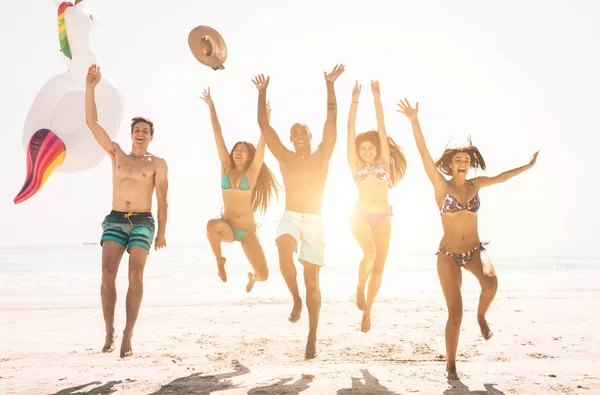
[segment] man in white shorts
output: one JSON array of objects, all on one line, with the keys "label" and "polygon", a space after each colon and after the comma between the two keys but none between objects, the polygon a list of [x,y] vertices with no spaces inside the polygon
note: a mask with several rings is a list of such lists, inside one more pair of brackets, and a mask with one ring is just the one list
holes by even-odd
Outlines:
[{"label": "man in white shorts", "polygon": [[277,243],[281,272],[293,297],[294,305],[288,320],[295,323],[299,320],[302,309],[302,302],[298,289],[296,268],[293,259],[293,254],[299,250],[299,261],[303,264],[307,306],[309,314],[309,333],[305,353],[305,359],[316,358],[316,339],[321,303],[321,295],[319,281],[319,270],[324,264],[324,234],[321,216],[323,195],[330,161],[337,137],[337,106],[333,82],[344,72],[344,65],[336,65],[331,73],[324,72],[327,89],[327,116],[324,127],[322,142],[315,152],[311,152],[311,142],[312,136],[307,126],[297,123],[291,127],[290,138],[295,150],[291,151],[284,146],[269,122],[266,111],[266,90],[270,79],[261,74],[253,80],[259,91],[258,108],[258,122],[267,146],[279,162],[286,193],[286,209],[280,221],[277,231]]}]

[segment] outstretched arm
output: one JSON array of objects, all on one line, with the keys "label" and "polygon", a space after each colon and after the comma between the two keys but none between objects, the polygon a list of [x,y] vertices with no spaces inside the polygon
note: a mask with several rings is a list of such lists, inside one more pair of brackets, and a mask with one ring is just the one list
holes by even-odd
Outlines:
[{"label": "outstretched arm", "polygon": [[528,164],[511,170],[506,171],[496,176],[490,177],[482,176],[471,180],[475,186],[479,189],[488,186],[504,182],[527,170],[531,168],[535,165],[539,151],[537,151],[532,158]]},{"label": "outstretched arm", "polygon": [[417,101],[415,108],[411,107],[407,99],[404,99],[404,103],[402,99],[398,105],[400,107],[397,111],[406,115],[410,120],[416,144],[418,149],[428,177],[436,190],[440,190],[445,188],[446,181],[437,169],[435,163],[432,158],[426,145],[421,129],[418,118],[419,103]]},{"label": "outstretched arm", "polygon": [[[251,173],[252,177],[256,180],[259,173],[264,162],[265,146],[265,140],[263,134],[261,133],[258,143],[256,147],[256,151],[251,166]],[[271,111],[270,104],[271,103],[267,102],[267,118],[270,122],[270,117]]]},{"label": "outstretched arm", "polygon": [[352,101],[348,118],[347,133],[347,142],[348,146],[347,149],[348,163],[350,167],[351,171],[354,176],[358,168],[358,164],[359,160],[356,149],[356,133],[355,128],[358,104],[358,101],[361,89],[361,84],[360,86],[357,80],[352,91]]},{"label": "outstretched arm", "polygon": [[267,146],[277,160],[281,161],[288,150],[282,143],[276,132],[271,126],[267,110],[266,95],[266,91],[269,81],[269,77],[265,78],[263,74],[262,74],[254,78],[253,81],[259,92],[258,99],[258,123],[261,130],[261,134]]},{"label": "outstretched arm", "polygon": [[98,117],[95,100],[95,88],[101,79],[100,67],[96,65],[93,65],[88,68],[88,73],[86,77],[85,109],[86,123],[98,143],[102,148],[106,152],[113,158],[115,157],[115,153],[118,145],[112,141],[110,137],[98,121]]},{"label": "outstretched arm", "polygon": [[336,65],[331,73],[324,72],[327,89],[327,115],[324,127],[321,147],[326,158],[331,158],[337,138],[337,105],[334,86],[335,80],[342,74],[346,67],[343,65]]},{"label": "outstretched arm", "polygon": [[380,144],[380,157],[386,170],[390,173],[390,153],[388,139],[385,126],[383,108],[382,103],[380,97],[380,90],[378,81],[372,81],[371,86],[374,97],[375,110],[376,112],[377,127]]},{"label": "outstretched arm", "polygon": [[155,242],[155,250],[166,247],[165,231],[166,231],[167,214],[168,202],[167,204],[168,182],[168,167],[166,161],[163,159],[158,159],[155,175],[155,179],[157,203],[157,211],[158,223],[157,234]]},{"label": "outstretched arm", "polygon": [[231,166],[229,154],[226,147],[221,128],[216,111],[216,109],[210,93],[210,88],[203,90],[203,96],[200,98],[205,101],[209,107],[210,112],[211,122],[213,130],[218,153],[221,163],[223,169],[227,169]]}]

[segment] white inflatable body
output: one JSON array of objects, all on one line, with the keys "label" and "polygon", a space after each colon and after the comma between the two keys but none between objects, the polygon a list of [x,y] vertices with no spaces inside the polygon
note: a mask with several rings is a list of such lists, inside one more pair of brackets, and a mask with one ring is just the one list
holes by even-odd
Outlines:
[{"label": "white inflatable body", "polygon": [[[22,139],[23,148],[27,149],[30,139],[36,131],[46,128],[51,130],[65,143],[66,153],[65,158],[61,165],[56,168],[54,172],[77,172],[89,169],[97,165],[106,155],[97,142],[86,124],[85,113],[85,86],[79,87],[72,82],[72,76],[68,73],[63,73],[54,77],[44,85],[33,102],[25,121]],[[116,137],[123,117],[123,102],[120,92],[108,78],[103,76],[95,91],[98,118],[112,140]]]},{"label": "white inflatable body", "polygon": [[[42,186],[53,171],[62,172],[77,172],[89,169],[97,165],[106,155],[94,138],[85,121],[85,81],[88,69],[91,65],[96,63],[96,59],[89,46],[89,39],[92,27],[97,17],[86,8],[87,0],[76,1],[74,6],[70,2],[54,1],[57,6],[59,47],[68,67],[68,72],[59,74],[48,81],[42,88],[34,100],[25,121],[22,138],[22,142],[26,152],[28,172],[24,185],[13,202],[20,203],[34,195]],[[123,116],[123,97],[110,78],[103,76],[95,91],[98,118],[112,140],[116,138]]]}]

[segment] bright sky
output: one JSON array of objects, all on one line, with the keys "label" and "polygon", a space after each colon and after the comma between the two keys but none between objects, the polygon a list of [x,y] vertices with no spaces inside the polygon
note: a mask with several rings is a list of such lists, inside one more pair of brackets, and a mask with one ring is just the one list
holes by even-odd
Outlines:
[{"label": "bright sky", "polygon": [[[462,144],[470,134],[487,162],[490,176],[527,163],[536,150],[542,150],[535,168],[509,181],[481,192],[480,238],[492,241],[493,254],[592,252],[599,239],[600,212],[595,209],[595,193],[600,116],[600,57],[598,47],[600,5],[593,1],[567,2],[530,1],[526,2],[434,1],[427,2],[331,0],[326,2],[238,1],[205,2],[182,0],[172,3],[131,0],[116,2],[89,0],[88,7],[97,14],[98,25],[92,33],[91,46],[103,71],[122,91],[125,98],[125,115],[117,140],[127,151],[131,144],[128,127],[131,116],[142,114],[155,120],[156,132],[149,151],[167,159],[170,172],[168,245],[206,243],[205,223],[222,209],[218,161],[207,106],[198,98],[204,87],[210,86],[229,149],[238,140],[258,141],[259,131],[256,119],[257,92],[250,79],[261,72],[272,76],[268,94],[273,109],[272,124],[286,144],[293,122],[308,123],[318,146],[326,113],[326,89],[322,73],[343,62],[347,69],[335,84],[338,103],[338,140],[331,165],[323,209],[330,249],[354,243],[347,222],[356,193],[346,161],[346,123],[354,80],[363,84],[357,127],[358,132],[376,126],[369,80],[380,80],[388,133],[406,150],[409,172],[390,197],[395,213],[393,244],[412,251],[434,252],[441,236],[441,225],[433,194],[416,149],[408,120],[394,109],[400,97],[420,102],[420,120],[432,155],[437,159],[448,142]],[[58,42],[55,1],[11,3],[11,18],[4,18],[0,30],[5,52],[0,67],[0,103],[3,115],[3,141],[0,145],[2,184],[0,191],[0,245],[66,245],[99,240],[103,218],[111,209],[111,166],[108,157],[92,170],[79,173],[54,173],[36,196],[17,206],[12,201],[24,182],[26,166],[21,140],[24,122],[34,97],[48,80],[67,69]],[[224,71],[215,71],[196,62],[187,45],[188,32],[198,25],[209,25],[221,32],[229,48]],[[263,244],[274,243],[275,223],[283,213],[283,199],[271,207],[260,233]],[[281,180],[278,165],[269,152],[265,160]]]}]

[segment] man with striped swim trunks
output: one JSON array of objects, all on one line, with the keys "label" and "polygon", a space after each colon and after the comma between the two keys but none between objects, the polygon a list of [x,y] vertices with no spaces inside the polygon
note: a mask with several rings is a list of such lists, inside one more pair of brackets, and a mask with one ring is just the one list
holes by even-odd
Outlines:
[{"label": "man with striped swim trunks", "polygon": [[[132,149],[129,154],[125,153],[117,143],[112,140],[98,121],[94,94],[95,88],[101,78],[99,66],[93,65],[89,68],[86,80],[86,96],[85,100],[86,122],[97,142],[111,158],[113,173],[113,187],[112,210],[102,223],[103,232],[101,237],[102,255],[102,273],[101,292],[102,306],[106,330],[106,338],[102,352],[113,352],[117,336],[114,326],[114,315],[117,296],[115,282],[120,262],[125,252],[129,253],[129,285],[126,300],[126,323],[121,344],[120,358],[132,355],[131,339],[143,296],[143,273],[147,258],[156,232],[155,249],[166,247],[165,233],[167,214],[168,171],[166,161],[147,152],[148,145],[153,138],[154,124],[146,118],[138,117],[133,118],[131,124]],[[158,223],[156,227],[152,212],[152,198],[156,187]]]}]

